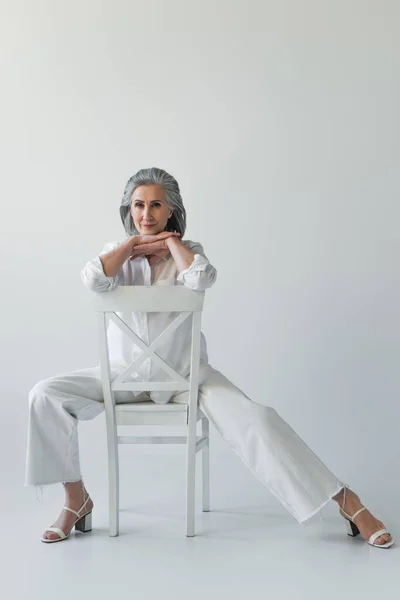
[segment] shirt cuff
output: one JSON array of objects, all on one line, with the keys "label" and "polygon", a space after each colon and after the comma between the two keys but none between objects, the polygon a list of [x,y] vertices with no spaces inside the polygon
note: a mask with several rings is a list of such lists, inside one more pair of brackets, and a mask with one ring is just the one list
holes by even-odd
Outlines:
[{"label": "shirt cuff", "polygon": [[100,276],[99,279],[105,279],[109,281],[110,283],[114,282],[117,278],[117,276],[111,277],[107,276],[104,272],[103,264],[102,263],[99,257],[96,257],[92,262],[93,268],[94,266],[94,271]]},{"label": "shirt cuff", "polygon": [[180,272],[177,277],[177,281],[182,281],[186,275],[191,273],[205,271],[209,263],[208,259],[199,254],[195,254],[194,259],[190,266],[186,269]]}]

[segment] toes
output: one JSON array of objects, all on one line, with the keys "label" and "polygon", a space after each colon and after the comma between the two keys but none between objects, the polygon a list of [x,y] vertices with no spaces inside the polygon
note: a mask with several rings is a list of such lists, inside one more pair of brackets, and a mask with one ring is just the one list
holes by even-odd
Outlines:
[{"label": "toes", "polygon": [[387,534],[381,537],[385,538],[384,539],[384,543],[386,543],[390,542],[392,538],[391,537],[389,534]]},{"label": "toes", "polygon": [[49,540],[55,540],[59,538],[60,536],[55,532],[45,532],[43,538]]},{"label": "toes", "polygon": [[377,545],[382,545],[387,543],[391,541],[391,536],[387,534],[386,534],[379,536],[375,542],[373,542]]}]

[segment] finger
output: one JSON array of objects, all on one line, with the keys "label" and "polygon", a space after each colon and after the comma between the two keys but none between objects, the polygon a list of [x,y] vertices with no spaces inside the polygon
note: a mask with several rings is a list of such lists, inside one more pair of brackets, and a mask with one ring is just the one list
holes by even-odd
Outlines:
[{"label": "finger", "polygon": [[180,233],[176,232],[163,232],[159,234],[155,237],[158,237],[158,239],[164,239],[168,237],[176,236],[180,236]]},{"label": "finger", "polygon": [[151,253],[155,250],[159,250],[159,243],[152,242],[147,244],[142,244],[136,247],[134,251],[138,251],[147,253]]}]

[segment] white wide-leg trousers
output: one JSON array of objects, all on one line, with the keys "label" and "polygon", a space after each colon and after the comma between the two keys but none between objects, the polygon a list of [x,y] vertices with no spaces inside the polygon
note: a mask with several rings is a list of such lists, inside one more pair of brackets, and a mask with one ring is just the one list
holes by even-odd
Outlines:
[{"label": "white wide-leg trousers", "polygon": [[[199,390],[199,405],[217,431],[253,472],[301,524],[315,514],[335,495],[339,492],[343,485],[274,409],[254,402],[219,372],[208,365],[202,369]],[[77,429],[78,421],[92,419],[104,410],[103,395],[99,367],[91,367],[40,381],[31,390],[29,396],[29,419],[26,466],[26,485],[40,485],[81,480]],[[136,401],[133,392],[115,392],[116,403]],[[171,402],[187,402],[188,391],[172,396]],[[113,380],[120,371],[113,366],[111,375]],[[157,401],[156,393],[152,399]]]}]

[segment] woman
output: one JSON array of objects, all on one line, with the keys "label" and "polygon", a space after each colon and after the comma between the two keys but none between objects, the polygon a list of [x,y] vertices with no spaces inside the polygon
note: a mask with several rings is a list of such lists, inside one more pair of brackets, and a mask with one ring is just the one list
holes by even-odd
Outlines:
[{"label": "woman", "polygon": [[[254,402],[216,370],[209,366],[205,339],[202,334],[201,343],[199,401],[200,407],[223,438],[301,524],[314,515],[331,499],[337,502],[353,536],[360,534],[374,547],[389,548],[394,542],[385,527],[361,504],[358,496],[337,479],[278,414],[274,409]],[[209,262],[200,244],[183,240],[186,224],[186,215],[177,181],[163,170],[152,168],[139,171],[127,183],[120,209],[121,218],[128,236],[123,242],[107,244],[100,255],[87,263],[82,272],[83,285],[96,292],[104,293],[120,285],[183,285],[193,290],[206,290],[216,280],[216,270]],[[83,484],[80,470],[77,431],[77,420],[93,418],[104,409],[99,367],[93,367],[40,381],[30,392],[30,410],[26,478],[26,485],[41,485],[59,482],[64,484],[66,499],[65,506],[54,525],[45,531],[42,541],[49,543],[66,539],[74,526],[81,531],[89,531],[93,502]],[[188,376],[190,349],[190,325],[185,321],[175,333],[173,345],[165,344],[160,351],[161,357],[183,376]],[[110,322],[109,338],[113,378],[136,358],[137,348]],[[150,343],[165,328],[169,313],[130,314],[123,317],[137,334]],[[153,392],[148,395],[155,402],[182,401],[182,393]],[[160,374],[149,359],[142,364],[140,374],[150,380],[156,380]],[[135,401],[134,392],[115,392],[115,402]]]}]

